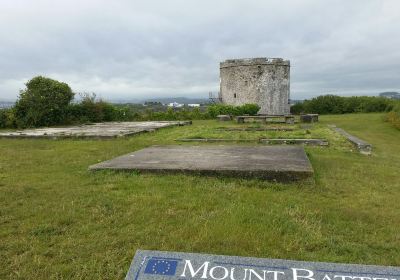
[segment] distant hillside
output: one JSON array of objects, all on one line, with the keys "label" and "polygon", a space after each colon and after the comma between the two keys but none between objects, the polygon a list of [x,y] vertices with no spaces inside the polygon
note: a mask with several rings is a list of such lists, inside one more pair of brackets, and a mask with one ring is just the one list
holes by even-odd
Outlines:
[{"label": "distant hillside", "polygon": [[289,103],[292,105],[304,102],[304,100],[301,100],[291,99],[290,98]]},{"label": "distant hillside", "polygon": [[8,108],[12,108],[10,107],[14,106],[14,102],[0,101],[0,109]]},{"label": "distant hillside", "polygon": [[379,94],[379,96],[388,98],[393,99],[400,99],[400,93],[398,92],[383,92]]}]

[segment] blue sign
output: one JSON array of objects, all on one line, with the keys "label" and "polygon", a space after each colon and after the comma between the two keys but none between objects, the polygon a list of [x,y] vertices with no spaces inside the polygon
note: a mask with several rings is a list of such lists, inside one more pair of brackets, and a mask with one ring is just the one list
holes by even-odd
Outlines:
[{"label": "blue sign", "polygon": [[138,250],[132,262],[125,280],[180,280],[189,279],[212,280],[400,280],[400,267],[345,264],[314,262],[306,262],[286,260],[253,258],[230,256],[224,256],[200,254],[152,251],[146,251]]},{"label": "blue sign", "polygon": [[167,259],[161,258],[151,258],[147,263],[144,273],[149,274],[170,275],[168,276],[175,275],[175,274],[178,261],[174,260]]}]

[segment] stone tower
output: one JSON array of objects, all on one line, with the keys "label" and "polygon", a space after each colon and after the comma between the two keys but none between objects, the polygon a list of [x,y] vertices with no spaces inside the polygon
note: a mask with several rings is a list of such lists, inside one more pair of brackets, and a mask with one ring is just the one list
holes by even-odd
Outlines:
[{"label": "stone tower", "polygon": [[250,59],[236,59],[226,60],[220,63],[220,98],[222,103],[236,106],[248,103],[258,104],[261,108],[258,114],[277,115],[285,115],[290,113],[289,97],[290,95],[290,61],[279,58],[254,58]]}]

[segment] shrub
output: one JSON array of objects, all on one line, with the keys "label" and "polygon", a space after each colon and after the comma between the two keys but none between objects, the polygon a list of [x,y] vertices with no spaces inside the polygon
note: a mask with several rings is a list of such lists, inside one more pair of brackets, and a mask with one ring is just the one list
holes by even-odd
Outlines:
[{"label": "shrub", "polygon": [[291,115],[292,114],[300,114],[305,112],[304,103],[297,103],[293,105],[290,108]]},{"label": "shrub", "polygon": [[16,126],[15,122],[14,111],[11,109],[0,109],[0,128],[11,128]]},{"label": "shrub", "polygon": [[7,126],[6,124],[8,119],[6,114],[6,110],[0,109],[0,128],[6,128]]},{"label": "shrub", "polygon": [[151,109],[146,109],[144,113],[140,113],[136,112],[133,115],[135,120],[143,120],[141,121],[150,120],[160,121],[163,120],[167,120],[171,121],[176,120],[193,120],[206,119],[210,118],[208,114],[201,112],[199,108],[188,109],[188,108],[181,109],[167,108],[167,111],[154,111]]},{"label": "shrub", "polygon": [[353,113],[362,112],[366,113],[373,112],[381,112],[390,111],[393,106],[393,101],[389,99],[381,97],[370,97],[366,96],[350,97],[343,97],[332,95],[325,95],[323,96],[319,96],[310,100],[305,100],[304,102],[296,104],[291,107],[291,112],[295,114],[304,113],[332,114],[336,114]]},{"label": "shrub", "polygon": [[238,107],[238,108],[240,111],[240,115],[248,114],[249,115],[256,115],[260,109],[260,107],[256,104],[245,104],[243,105]]},{"label": "shrub", "polygon": [[393,110],[386,115],[385,120],[391,123],[395,128],[400,129],[400,103],[399,101],[393,106]]},{"label": "shrub", "polygon": [[325,95],[323,96],[319,96],[310,100],[309,102],[304,104],[305,108],[305,110],[314,113],[314,112],[320,114],[340,114],[344,112],[343,110],[344,106],[343,98],[338,96],[332,95]]},{"label": "shrub", "polygon": [[393,104],[392,103],[389,99],[380,97],[367,97],[365,101],[364,101],[362,105],[363,107],[363,112],[382,112],[389,111],[393,108]]},{"label": "shrub", "polygon": [[256,115],[260,108],[257,104],[247,104],[240,106],[236,106],[221,104],[213,104],[208,107],[207,111],[208,115],[212,118],[214,118],[218,115],[236,115],[234,116],[247,114],[250,115]]},{"label": "shrub", "polygon": [[70,104],[68,108],[68,122],[71,123],[102,122],[105,121],[113,121],[122,119],[123,115],[121,111],[111,104],[106,102],[102,100],[96,100],[96,94],[81,93],[82,100],[78,103]]},{"label": "shrub", "polygon": [[37,76],[26,83],[26,89],[20,92],[20,96],[15,105],[15,120],[18,127],[32,127],[56,125],[64,123],[66,119],[68,105],[72,101],[74,94],[69,86],[65,83],[59,82],[55,80],[41,76]]}]

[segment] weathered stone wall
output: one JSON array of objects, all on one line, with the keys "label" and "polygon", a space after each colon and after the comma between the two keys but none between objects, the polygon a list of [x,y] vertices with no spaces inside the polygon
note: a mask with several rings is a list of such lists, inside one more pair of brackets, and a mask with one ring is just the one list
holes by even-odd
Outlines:
[{"label": "weathered stone wall", "polygon": [[253,103],[258,104],[261,108],[258,114],[279,115],[290,114],[289,98],[290,92],[290,61],[279,58],[255,58],[253,59],[239,59],[227,60],[220,63],[220,94],[222,103],[238,106],[248,103]]}]

